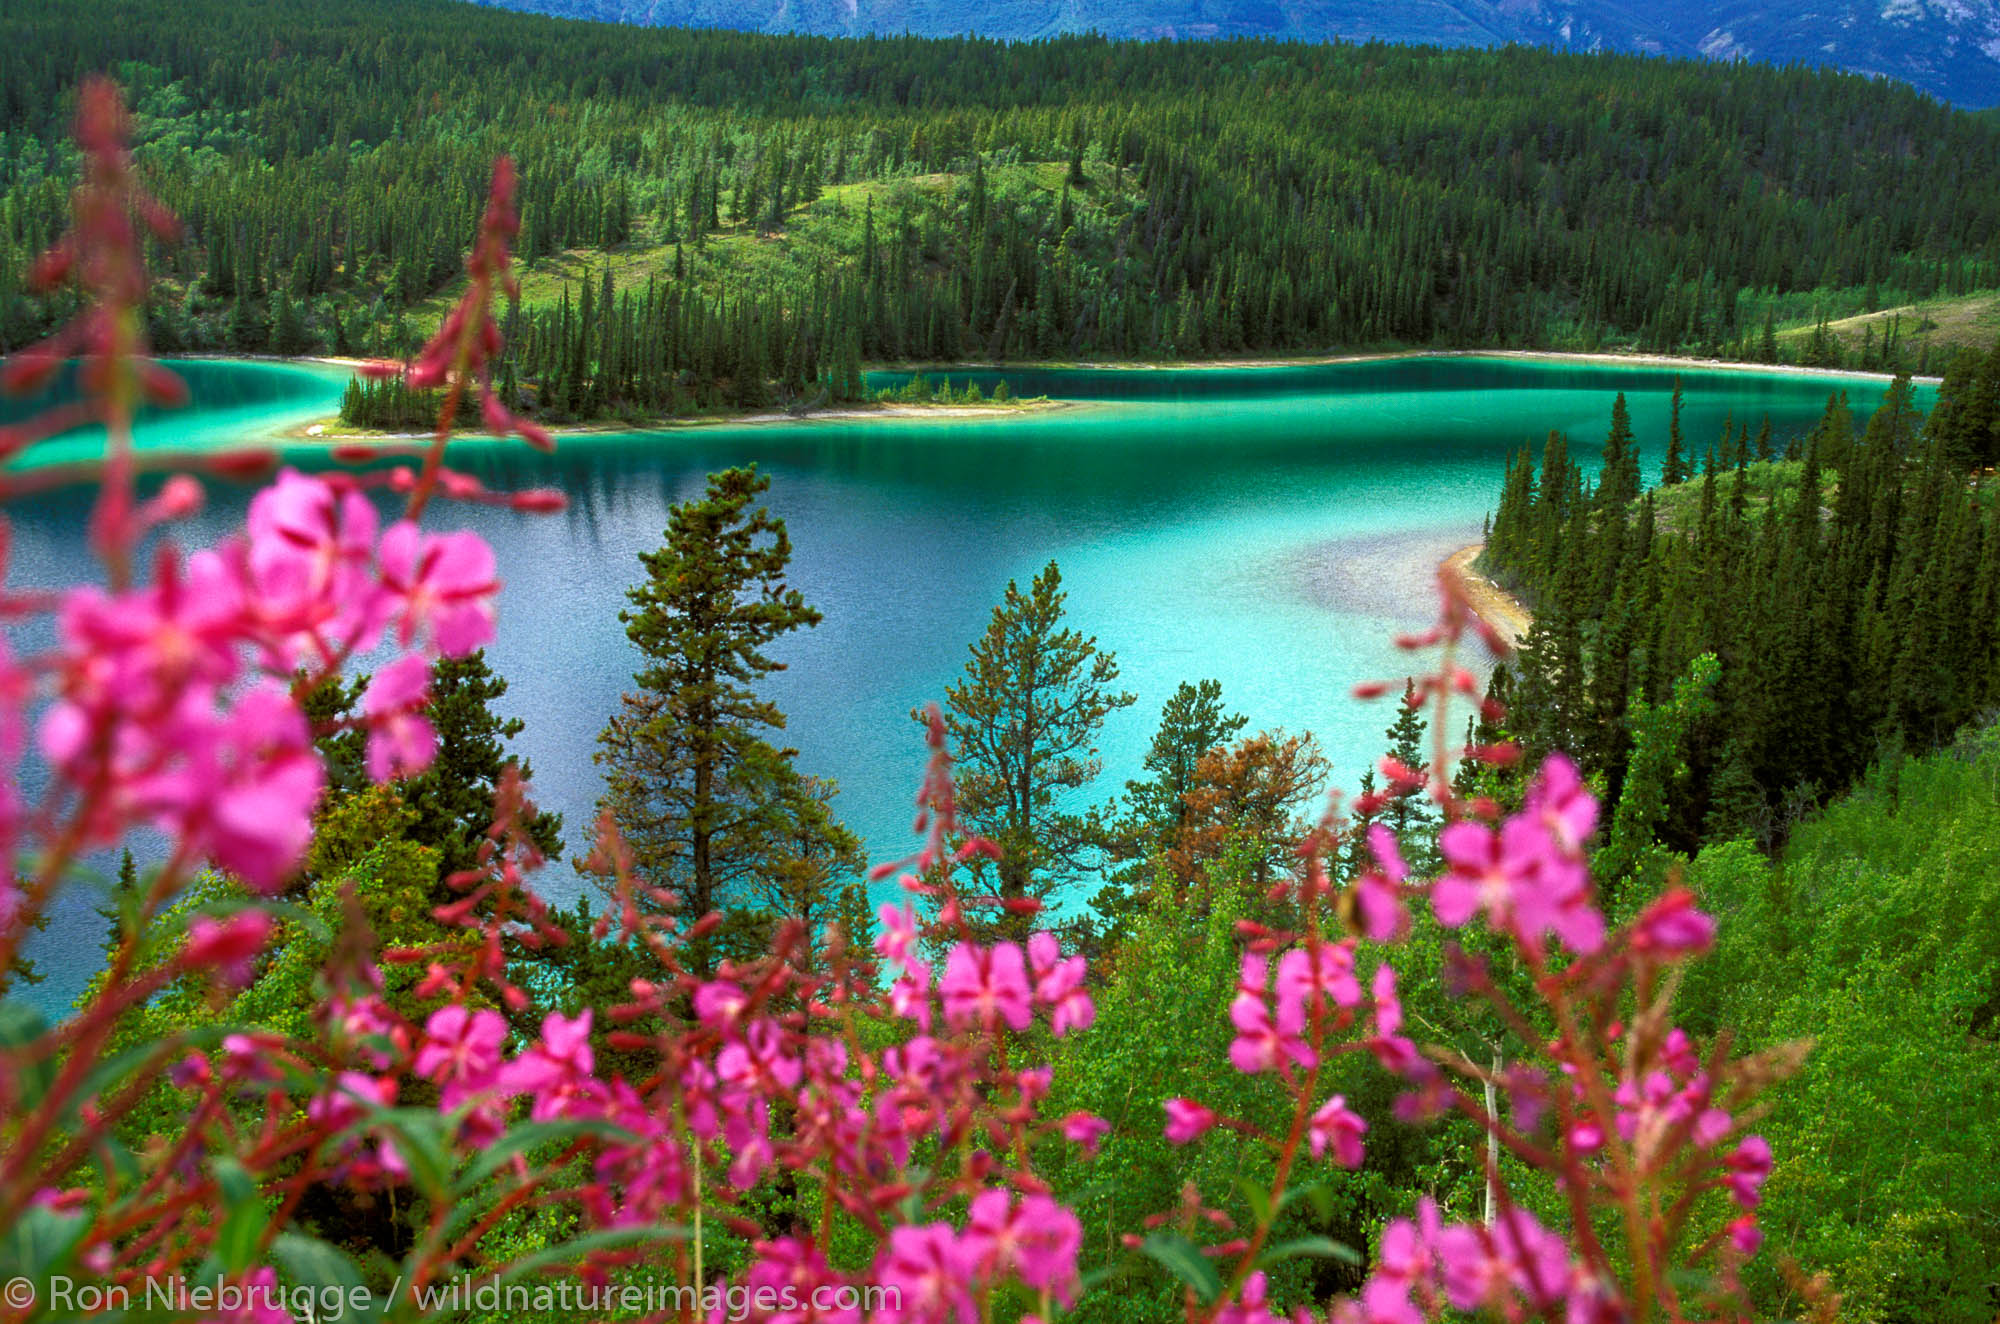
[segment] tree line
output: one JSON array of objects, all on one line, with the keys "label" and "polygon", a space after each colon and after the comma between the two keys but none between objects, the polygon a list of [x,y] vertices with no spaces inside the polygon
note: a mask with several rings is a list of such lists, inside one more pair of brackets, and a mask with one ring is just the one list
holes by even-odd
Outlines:
[{"label": "tree line", "polygon": [[1937,747],[2000,698],[2000,521],[1995,522],[1991,466],[2000,455],[2000,350],[1968,358],[1945,381],[1928,420],[1916,411],[1908,378],[1896,379],[1879,409],[1858,429],[1844,393],[1834,391],[1818,424],[1803,435],[1780,440],[1745,418],[1702,446],[1681,434],[1678,389],[1658,486],[1642,487],[1639,440],[1618,397],[1594,482],[1567,437],[1552,432],[1537,458],[1526,448],[1511,461],[1480,565],[1534,608],[1535,624],[1511,672],[1499,676],[1529,750],[1569,749],[1601,778],[1609,799],[1645,802],[1648,834],[1681,851],[1745,833],[1772,844],[1792,822],[1847,787],[1884,754]]},{"label": "tree line", "polygon": [[860,363],[1299,352],[1351,345],[1633,347],[1757,358],[1851,356],[1912,370],[1945,366],[1914,326],[1852,350],[1833,337],[1780,342],[1774,327],[2000,285],[2000,130],[1897,85],[1837,74],[1512,50],[1444,53],[1371,45],[831,40],[613,29],[443,3],[120,0],[90,25],[51,0],[27,0],[0,17],[0,345],[25,344],[63,311],[24,293],[17,272],[54,233],[64,207],[66,91],[79,68],[114,66],[134,93],[139,157],[156,192],[187,221],[188,241],[158,253],[169,279],[150,307],[151,333],[165,349],[400,355],[416,345],[455,280],[490,160],[504,149],[520,163],[526,293],[515,373],[524,402],[555,415],[686,410],[850,392]]}]

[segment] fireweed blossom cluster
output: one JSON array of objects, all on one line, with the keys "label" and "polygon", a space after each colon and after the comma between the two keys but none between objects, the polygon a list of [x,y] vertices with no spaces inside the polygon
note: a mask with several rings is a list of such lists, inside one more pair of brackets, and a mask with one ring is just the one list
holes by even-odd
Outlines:
[{"label": "fireweed blossom cluster", "polygon": [[[443,463],[462,393],[478,391],[489,428],[550,442],[492,399],[496,297],[512,290],[513,170],[498,164],[460,303],[408,371],[413,384],[446,389],[438,430],[414,465],[315,476],[285,471],[254,497],[242,531],[188,552],[162,533],[201,504],[200,480],[177,472],[140,502],[129,425],[138,399],[174,400],[179,385],[144,358],[139,220],[164,239],[175,227],[134,183],[116,90],[96,80],[81,91],[76,227],[35,270],[43,286],[72,279],[86,302],[73,326],[7,364],[0,380],[31,389],[77,358],[82,401],[0,437],[0,463],[79,420],[106,427],[106,457],[93,472],[0,469],[0,497],[89,476],[101,482],[93,528],[103,585],[0,595],[0,625],[46,617],[54,647],[19,656],[0,632],[0,972],[18,969],[21,942],[83,857],[146,827],[170,842],[90,1001],[53,1029],[0,1003],[0,1257],[31,1284],[82,1272],[109,1286],[192,1272],[245,1288],[342,1278],[342,1257],[293,1225],[313,1187],[410,1193],[411,1243],[397,1280],[421,1291],[464,1271],[569,1273],[587,1285],[664,1266],[700,1300],[717,1226],[750,1245],[736,1276],[754,1298],[868,1304],[756,1314],[786,1324],[952,1324],[1059,1316],[1081,1293],[1079,1221],[1034,1167],[1053,1148],[1093,1154],[1109,1128],[1102,1118],[1047,1110],[1052,1081],[1029,1039],[1087,1032],[1095,1016],[1086,962],[1044,930],[1021,942],[980,940],[955,871],[997,848],[960,830],[942,719],[932,710],[915,857],[878,870],[905,894],[881,908],[871,951],[785,923],[759,959],[691,969],[683,955],[718,924],[642,878],[608,822],[589,861],[617,901],[595,935],[649,950],[658,968],[616,1004],[549,1016],[523,1041],[497,1009],[528,1005],[507,978],[504,945],[564,941],[526,882],[539,863],[518,778],[503,780],[490,839],[436,917],[464,935],[435,949],[376,952],[362,924],[340,937],[310,1039],[245,1027],[177,1035],[104,1060],[121,1019],[171,982],[195,976],[226,992],[251,979],[276,930],[271,907],[209,908],[165,944],[143,942],[200,869],[215,866],[269,897],[299,869],[325,782],[304,701],[357,656],[390,647],[358,707],[369,774],[387,782],[427,767],[436,741],[424,712],[431,661],[479,648],[494,632],[495,560],[481,540],[421,523],[437,498],[555,510],[558,495],[495,493]],[[1772,1155],[1745,1127],[1753,1096],[1785,1063],[1702,1051],[1670,1022],[1672,969],[1710,944],[1714,924],[1677,891],[1614,933],[1594,905],[1585,852],[1598,807],[1568,762],[1551,759],[1514,814],[1457,799],[1440,777],[1387,765],[1393,792],[1432,794],[1447,812],[1440,877],[1413,880],[1391,835],[1375,828],[1362,877],[1337,889],[1323,864],[1341,834],[1332,817],[1278,891],[1297,927],[1247,929],[1228,1061],[1290,1100],[1290,1127],[1272,1136],[1187,1098],[1166,1104],[1166,1136],[1184,1146],[1221,1127],[1261,1137],[1278,1157],[1274,1182],[1245,1230],[1194,1192],[1137,1244],[1186,1278],[1189,1320],[1260,1324],[1280,1318],[1262,1267],[1287,1253],[1270,1235],[1306,1167],[1364,1165],[1371,1122],[1320,1082],[1335,1055],[1360,1052],[1406,1083],[1399,1117],[1472,1116],[1518,1164],[1553,1175],[1564,1217],[1520,1206],[1490,1157],[1491,1219],[1453,1222],[1428,1203],[1384,1229],[1366,1289],[1318,1314],[1338,1324],[1399,1324],[1453,1310],[1583,1321],[1738,1314],[1734,1273],[1759,1242],[1754,1213]],[[1477,962],[1457,959],[1458,983],[1492,1003],[1528,1049],[1511,1066],[1485,1068],[1410,1037],[1388,960],[1423,901],[1446,927],[1480,924],[1513,944],[1542,1005],[1518,1009]],[[511,1267],[488,1260],[489,1236],[517,1211],[564,1210],[578,1236]],[[162,1084],[182,1091],[187,1125],[140,1156],[117,1147],[113,1127]],[[1473,621],[1449,580],[1439,628],[1407,644],[1445,648],[1418,701],[1474,691],[1450,650]],[[421,965],[419,998],[442,1005],[414,1020],[387,1002],[379,960]],[[31,739],[52,773],[45,793],[24,803],[14,771]],[[774,1183],[803,1211],[776,1230],[750,1217]],[[203,459],[209,474],[250,477],[265,458],[248,453]],[[594,1042],[650,1065],[641,1079],[605,1070]],[[270,1303],[228,1318],[282,1324],[286,1309]],[[1189,1237],[1204,1225],[1233,1235],[1200,1248]]]},{"label": "fireweed blossom cluster", "polygon": [[[1322,861],[1338,839],[1323,832],[1304,843],[1298,876],[1273,889],[1300,919],[1296,932],[1245,924],[1241,982],[1229,1008],[1232,1066],[1271,1079],[1292,1102],[1290,1130],[1273,1135],[1186,1098],[1165,1104],[1165,1138],[1188,1145],[1219,1126],[1263,1140],[1279,1160],[1254,1228],[1198,1252],[1223,1270],[1185,1271],[1189,1317],[1250,1324],[1277,1320],[1259,1257],[1304,1163],[1362,1164],[1368,1122],[1318,1083],[1330,1054],[1364,1052],[1406,1086],[1393,1108],[1404,1124],[1462,1114],[1488,1133],[1486,1215],[1473,1221],[1448,1219],[1431,1199],[1384,1229],[1363,1291],[1331,1308],[1328,1324],[1412,1324],[1462,1313],[1589,1324],[1630,1319],[1749,1319],[1737,1275],[1762,1242],[1755,1213],[1773,1161],[1768,1143],[1748,1130],[1758,1093],[1797,1066],[1801,1047],[1732,1060],[1724,1043],[1703,1052],[1671,1019],[1677,966],[1712,946],[1716,925],[1676,886],[1615,932],[1595,904],[1587,852],[1600,808],[1570,760],[1553,754],[1529,782],[1517,812],[1456,795],[1442,771],[1465,759],[1506,767],[1519,759],[1513,746],[1450,748],[1441,735],[1427,770],[1382,762],[1387,788],[1352,805],[1357,818],[1370,818],[1394,795],[1429,795],[1444,815],[1438,876],[1413,880],[1392,836],[1378,825],[1366,835],[1369,861],[1345,889],[1332,886]],[[1508,943],[1532,982],[1535,1006],[1518,1005],[1483,961],[1448,947],[1448,982],[1490,1006],[1521,1046],[1514,1062],[1481,1064],[1409,1036],[1391,957],[1412,930],[1410,906],[1425,903],[1446,930],[1479,924]],[[1497,653],[1503,646],[1470,610],[1461,581],[1444,572],[1438,625],[1399,644],[1441,650],[1437,670],[1414,678],[1406,702],[1433,705],[1432,730],[1446,732],[1451,696],[1476,694],[1476,680],[1453,660],[1463,634],[1476,628]],[[1500,1154],[1552,1178],[1566,1217],[1554,1228],[1514,1199]],[[1233,1227],[1227,1214],[1193,1199],[1152,1225]],[[1159,1235],[1126,1238],[1176,1268],[1187,1260],[1161,1250]],[[1356,697],[1379,697],[1395,687],[1368,683]],[[1364,938],[1377,964],[1363,980]]]}]

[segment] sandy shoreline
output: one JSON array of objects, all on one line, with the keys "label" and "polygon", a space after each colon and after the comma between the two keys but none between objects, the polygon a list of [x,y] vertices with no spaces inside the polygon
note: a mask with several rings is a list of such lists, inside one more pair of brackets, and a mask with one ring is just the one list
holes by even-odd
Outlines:
[{"label": "sandy shoreline", "polygon": [[1533,617],[1526,607],[1511,594],[1473,568],[1473,562],[1484,549],[1484,543],[1475,543],[1462,548],[1446,559],[1441,568],[1457,577],[1464,588],[1468,602],[1476,614],[1512,648],[1517,648],[1532,626]]},{"label": "sandy shoreline", "polygon": [[[745,425],[764,426],[846,420],[911,419],[941,420],[1035,414],[1084,407],[1074,401],[1037,400],[1008,405],[885,404],[878,407],[851,407],[815,410],[800,414],[781,412],[680,418],[634,422],[612,420],[552,426],[548,431],[557,438],[567,437],[669,434],[686,430]],[[432,432],[337,431],[337,420],[323,420],[291,428],[282,434],[288,440],[347,445],[389,444],[431,440]],[[476,439],[488,435],[475,429],[464,429],[454,435],[461,439]]]}]

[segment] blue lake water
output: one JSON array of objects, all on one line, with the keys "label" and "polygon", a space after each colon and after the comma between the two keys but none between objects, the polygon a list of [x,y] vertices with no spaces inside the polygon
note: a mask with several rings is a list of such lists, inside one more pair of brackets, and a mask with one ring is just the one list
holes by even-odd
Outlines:
[{"label": "blue lake water", "polygon": [[[880,859],[904,854],[922,747],[909,710],[943,695],[1010,578],[1024,582],[1052,558],[1060,562],[1073,621],[1115,654],[1137,705],[1114,716],[1103,733],[1101,800],[1135,774],[1163,703],[1179,681],[1213,677],[1252,726],[1315,732],[1347,785],[1381,751],[1389,710],[1348,697],[1356,680],[1397,675],[1405,664],[1388,637],[1429,620],[1436,562],[1479,536],[1509,455],[1555,428],[1571,435],[1573,454],[1595,459],[1616,392],[1626,392],[1650,477],[1664,452],[1674,368],[1455,356],[1284,368],[1007,371],[1015,395],[1049,394],[1072,407],[1010,416],[788,422],[565,438],[554,457],[477,440],[454,447],[454,462],[498,485],[560,485],[571,497],[566,513],[536,518],[483,507],[436,507],[432,527],[473,527],[494,543],[505,585],[499,635],[488,656],[512,687],[500,707],[527,722],[516,749],[533,761],[539,800],[565,813],[574,842],[593,819],[595,739],[637,662],[616,618],[642,552],[658,546],[670,504],[699,494],[709,471],[754,462],[773,479],[769,505],[787,520],[795,549],[793,583],[826,619],[776,650],[791,666],[771,682],[803,770],[839,780],[839,810]],[[150,450],[205,450],[332,412],[345,374],[273,364],[190,363],[193,409],[148,419],[139,439]],[[1860,422],[1887,386],[1880,380],[1683,369],[1685,434],[1698,454],[1735,421],[1772,419],[1780,442],[1817,420],[1832,389],[1847,391]],[[53,585],[89,572],[82,535],[87,493],[62,489],[15,503],[12,586]],[[32,948],[48,977],[36,999],[66,1003],[95,967],[99,926],[87,889],[76,889]],[[212,502],[183,538],[207,542],[239,523],[249,492],[212,485]],[[550,894],[566,897],[576,882],[566,865],[545,875]],[[291,446],[288,463],[323,462],[313,447]]]}]

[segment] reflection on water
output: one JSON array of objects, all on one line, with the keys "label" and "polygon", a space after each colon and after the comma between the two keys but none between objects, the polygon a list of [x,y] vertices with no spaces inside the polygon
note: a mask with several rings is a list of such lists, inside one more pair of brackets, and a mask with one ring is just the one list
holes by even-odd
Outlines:
[{"label": "reflection on water", "polygon": [[[776,650],[791,667],[771,681],[803,769],[841,782],[840,810],[881,859],[903,853],[922,748],[909,711],[942,695],[1008,581],[1060,560],[1073,621],[1115,654],[1137,702],[1104,731],[1102,799],[1136,773],[1162,704],[1180,680],[1213,677],[1253,725],[1315,731],[1347,783],[1379,752],[1389,712],[1347,698],[1353,682],[1404,667],[1387,634],[1427,619],[1426,583],[1438,558],[1478,537],[1508,454],[1553,428],[1570,432],[1581,455],[1596,454],[1616,391],[1626,391],[1645,460],[1655,467],[1665,444],[1672,371],[1458,358],[1233,371],[1005,373],[1014,392],[1119,403],[1006,417],[783,423],[565,439],[556,456],[476,441],[455,450],[456,462],[498,486],[560,485],[572,499],[563,515],[535,518],[483,507],[437,509],[435,523],[477,528],[495,545],[506,586],[492,662],[512,687],[500,707],[528,723],[517,747],[532,759],[541,800],[565,813],[574,839],[589,822],[598,784],[591,751],[636,662],[616,618],[641,553],[658,545],[670,503],[698,494],[708,471],[752,461],[774,477],[770,506],[788,521],[795,548],[793,582],[826,622]],[[331,411],[343,379],[267,366],[188,364],[201,409],[149,424],[149,445],[213,446],[240,430]],[[1780,440],[1811,425],[1834,386],[1848,391],[1861,415],[1880,398],[1881,384],[1734,372],[1686,373],[1685,432],[1699,454],[1730,420],[1772,419]],[[17,509],[14,585],[62,583],[83,564],[83,493],[40,496]],[[83,892],[35,947],[51,976],[45,1000],[72,996],[96,958],[96,923]],[[240,522],[247,492],[219,490],[186,539],[206,542]],[[575,878],[565,866],[544,876],[551,894],[566,894]]]}]

